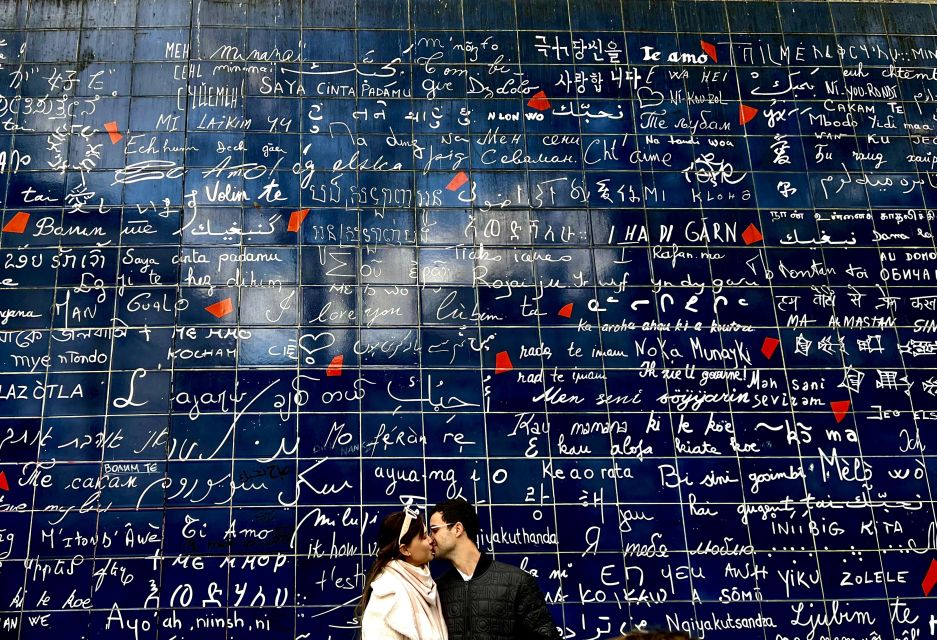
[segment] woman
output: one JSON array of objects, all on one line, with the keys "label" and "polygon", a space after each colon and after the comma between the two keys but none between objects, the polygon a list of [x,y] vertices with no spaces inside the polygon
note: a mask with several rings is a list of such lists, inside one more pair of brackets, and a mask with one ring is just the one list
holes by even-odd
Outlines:
[{"label": "woman", "polygon": [[436,586],[427,566],[434,554],[433,540],[426,530],[424,522],[417,512],[408,509],[387,516],[382,522],[379,533],[377,557],[366,578],[363,595],[357,611],[362,623],[362,640],[447,640],[448,634],[438,599]]}]

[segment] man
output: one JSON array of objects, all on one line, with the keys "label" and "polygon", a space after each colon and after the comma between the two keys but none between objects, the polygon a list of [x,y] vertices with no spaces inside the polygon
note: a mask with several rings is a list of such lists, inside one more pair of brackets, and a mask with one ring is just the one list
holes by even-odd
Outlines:
[{"label": "man", "polygon": [[533,577],[519,568],[492,560],[489,555],[479,551],[476,541],[479,529],[479,519],[474,509],[465,499],[453,499],[436,504],[431,514],[429,529],[436,545],[435,559],[447,559],[453,566],[437,580],[437,587],[449,633],[449,640],[559,640],[560,636],[546,605],[543,594]]}]

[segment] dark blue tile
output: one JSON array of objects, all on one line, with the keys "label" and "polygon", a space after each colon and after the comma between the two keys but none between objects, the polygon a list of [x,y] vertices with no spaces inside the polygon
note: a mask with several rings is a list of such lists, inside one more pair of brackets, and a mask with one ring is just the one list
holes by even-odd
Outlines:
[{"label": "dark blue tile", "polygon": [[114,0],[108,4],[86,7],[82,14],[81,26],[83,30],[117,27],[125,28],[134,27],[136,23],[136,15],[139,4],[138,0]]},{"label": "dark blue tile", "polygon": [[779,3],[778,7],[780,14],[782,28],[785,33],[828,33],[833,31],[833,25],[829,3],[797,2]]},{"label": "dark blue tile", "polygon": [[[356,27],[356,14],[369,7],[369,5],[356,5],[350,2],[344,3],[337,3],[330,0],[303,0],[303,9],[302,14],[304,27],[331,27],[352,28]],[[290,11],[293,7],[287,7]]]},{"label": "dark blue tile", "polygon": [[514,5],[513,0],[490,0],[486,2],[463,2],[462,7],[465,29],[493,29],[513,31],[516,23]]},{"label": "dark blue tile", "polygon": [[[352,31],[342,30],[322,29],[304,33],[302,43],[302,55],[304,60],[320,62],[332,62],[349,61],[354,58],[355,46],[355,37]],[[327,77],[322,77],[318,80],[331,80]]]},{"label": "dark blue tile", "polygon": [[781,28],[777,2],[763,2],[726,3],[729,25],[732,32],[736,34],[769,33],[781,33]]},{"label": "dark blue tile", "polygon": [[719,0],[708,2],[698,2],[694,0],[674,0],[673,4],[677,27],[681,31],[695,33],[728,33],[728,26],[726,20],[726,4]]},{"label": "dark blue tile", "polygon": [[839,33],[856,33],[877,34],[884,33],[885,28],[879,3],[843,2],[845,3],[833,3],[829,5],[835,29]]},{"label": "dark blue tile", "polygon": [[617,0],[597,0],[590,3],[569,2],[571,24],[572,30],[596,30],[621,32],[622,26],[621,3]]},{"label": "dark blue tile", "polygon": [[82,12],[82,5],[78,3],[63,3],[52,0],[35,0],[29,3],[28,17],[29,17],[28,25],[29,29],[61,29],[70,27],[77,28],[80,24]]},{"label": "dark blue tile", "polygon": [[405,29],[410,27],[410,13],[408,3],[402,0],[357,0],[355,16],[358,29],[373,28]]},{"label": "dark blue tile", "polygon": [[664,32],[676,32],[676,26],[672,0],[622,0],[623,19],[625,31]]},{"label": "dark blue tile", "polygon": [[935,27],[932,7],[924,4],[901,3],[903,4],[879,3],[885,25],[889,33],[898,34],[935,34]]},{"label": "dark blue tile", "polygon": [[15,1],[4,3],[0,8],[0,25],[6,29],[21,29],[25,26],[27,14],[27,0],[13,0]]},{"label": "dark blue tile", "polygon": [[26,60],[32,62],[64,62],[77,60],[79,32],[74,30],[64,30],[42,31],[33,30],[28,32],[27,41]]},{"label": "dark blue tile", "polygon": [[[247,24],[251,26],[260,27],[297,28],[301,27],[300,18],[303,12],[299,10],[291,4],[283,3],[253,3],[248,6]],[[301,8],[306,11],[312,9],[310,2]]]},{"label": "dark blue tile", "polygon": [[410,31],[400,29],[388,30],[363,30],[356,31],[358,59],[363,62],[389,62],[398,58],[409,61]]},{"label": "dark blue tile", "polygon": [[133,58],[134,50],[134,35],[132,31],[125,29],[97,29],[83,31],[79,49],[79,59],[86,60],[129,60]]},{"label": "dark blue tile", "polygon": [[462,0],[414,0],[412,11],[412,25],[416,30],[425,29],[452,29],[459,30],[463,29],[462,12]]},{"label": "dark blue tile", "polygon": [[177,2],[165,4],[155,4],[143,3],[137,7],[137,27],[172,26],[190,27],[193,7],[189,3]]},{"label": "dark blue tile", "polygon": [[570,30],[569,14],[566,2],[554,2],[550,0],[516,0],[515,5],[517,25],[517,30],[558,30],[566,32]]}]

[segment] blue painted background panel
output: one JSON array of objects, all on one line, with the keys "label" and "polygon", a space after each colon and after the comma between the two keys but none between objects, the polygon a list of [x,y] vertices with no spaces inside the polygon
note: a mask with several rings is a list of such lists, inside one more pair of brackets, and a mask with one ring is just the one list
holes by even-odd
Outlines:
[{"label": "blue painted background panel", "polygon": [[381,517],[410,500],[423,507],[461,495],[480,507],[482,547],[536,576],[564,638],[610,638],[635,626],[687,631],[704,638],[926,638],[934,635],[937,559],[935,430],[937,127],[937,25],[931,5],[864,2],[706,2],[690,0],[451,0],[74,2],[23,0],[0,5],[0,618],[3,638],[354,638],[357,602]]}]

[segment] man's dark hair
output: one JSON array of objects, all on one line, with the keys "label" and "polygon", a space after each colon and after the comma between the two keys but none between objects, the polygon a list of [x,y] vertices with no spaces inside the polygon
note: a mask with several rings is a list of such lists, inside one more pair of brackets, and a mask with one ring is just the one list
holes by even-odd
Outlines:
[{"label": "man's dark hair", "polygon": [[477,537],[479,530],[479,521],[478,516],[474,508],[465,499],[457,498],[440,502],[435,505],[431,513],[441,513],[444,521],[448,524],[462,523],[464,529],[467,535],[472,541],[477,543]]}]

